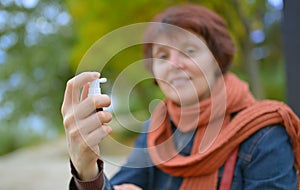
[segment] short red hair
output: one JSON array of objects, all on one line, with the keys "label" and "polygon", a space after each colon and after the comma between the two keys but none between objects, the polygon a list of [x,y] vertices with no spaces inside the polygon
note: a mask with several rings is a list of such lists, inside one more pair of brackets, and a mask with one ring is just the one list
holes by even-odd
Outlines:
[{"label": "short red hair", "polygon": [[[168,8],[154,17],[151,22],[165,23],[179,27],[187,30],[203,37],[208,47],[214,56],[218,63],[222,73],[225,73],[231,66],[234,53],[234,45],[231,37],[227,28],[227,25],[223,18],[211,10],[207,8],[203,7],[199,5],[189,4],[185,4],[181,5],[178,5]],[[147,28],[144,34],[144,59],[152,58],[152,47],[153,43],[148,43],[153,41],[155,36],[160,34],[154,34],[157,29],[154,24],[153,26]],[[152,61],[146,61],[146,67],[152,72]]]}]

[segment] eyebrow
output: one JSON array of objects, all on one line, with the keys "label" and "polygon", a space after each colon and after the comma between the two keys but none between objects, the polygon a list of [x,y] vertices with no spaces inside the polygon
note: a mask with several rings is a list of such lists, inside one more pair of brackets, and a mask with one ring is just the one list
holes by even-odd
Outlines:
[{"label": "eyebrow", "polygon": [[152,47],[154,48],[152,49],[159,50],[167,48],[172,48],[172,47],[167,45],[161,44],[156,44]]}]

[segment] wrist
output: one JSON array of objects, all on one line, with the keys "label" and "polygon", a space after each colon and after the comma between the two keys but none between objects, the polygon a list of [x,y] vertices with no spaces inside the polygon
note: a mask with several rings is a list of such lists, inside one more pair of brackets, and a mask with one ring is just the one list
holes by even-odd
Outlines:
[{"label": "wrist", "polygon": [[98,166],[96,161],[94,162],[93,162],[89,165],[88,165],[81,170],[80,171],[76,171],[78,172],[78,177],[81,179],[79,180],[85,181],[89,181],[95,178],[99,173],[99,171]]}]

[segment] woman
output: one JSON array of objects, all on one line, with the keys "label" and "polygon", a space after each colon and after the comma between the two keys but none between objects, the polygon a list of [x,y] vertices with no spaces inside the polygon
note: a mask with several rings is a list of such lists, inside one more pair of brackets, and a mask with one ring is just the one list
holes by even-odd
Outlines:
[{"label": "woman", "polygon": [[[92,98],[87,96],[88,83],[99,77],[99,73],[86,72],[76,76],[68,82],[62,107],[62,112],[68,143],[73,177],[70,184],[70,189],[156,189],[267,189],[296,189],[299,181],[297,172],[300,164],[300,122],[296,115],[283,103],[272,101],[256,101],[249,91],[247,84],[240,80],[233,74],[228,72],[234,53],[234,46],[223,19],[210,10],[200,6],[189,4],[171,7],[154,17],[144,36],[144,56],[147,60],[146,64],[166,98],[163,103],[159,104],[149,120],[144,126],[145,133],[141,134],[137,140],[134,149],[126,163],[112,179],[108,180],[103,173],[103,163],[99,158],[98,143],[111,132],[111,128],[106,125],[112,118],[111,114],[105,111],[95,112],[96,107],[104,107],[110,104],[109,96],[102,95]],[[84,89],[80,98],[80,87]]]}]

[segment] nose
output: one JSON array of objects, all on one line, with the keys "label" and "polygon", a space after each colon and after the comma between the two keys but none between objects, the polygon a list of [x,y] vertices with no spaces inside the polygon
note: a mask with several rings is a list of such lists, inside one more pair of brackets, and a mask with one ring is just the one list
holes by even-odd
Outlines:
[{"label": "nose", "polygon": [[173,49],[170,51],[169,60],[170,62],[173,67],[178,68],[182,68],[180,69],[184,68],[185,64],[184,63],[184,56],[179,50]]}]

